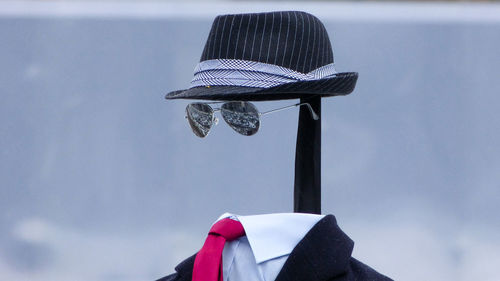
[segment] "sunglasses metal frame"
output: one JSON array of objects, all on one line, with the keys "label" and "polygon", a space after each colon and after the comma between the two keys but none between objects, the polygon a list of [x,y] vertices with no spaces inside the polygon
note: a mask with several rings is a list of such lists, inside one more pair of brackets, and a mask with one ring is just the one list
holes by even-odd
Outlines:
[{"label": "sunglasses metal frame", "polygon": [[[246,101],[222,101],[218,102],[199,102],[191,103],[186,106],[186,114],[185,118],[188,119],[190,126],[192,130],[195,135],[201,138],[207,137],[212,128],[214,123],[217,125],[219,120],[215,115],[215,112],[222,111],[222,107],[224,104],[237,103],[241,103],[248,104],[255,109],[256,113],[257,111],[259,125],[261,121],[260,118],[261,116],[280,111],[294,107],[305,105],[308,107],[310,113],[313,120],[319,120],[319,116],[315,112],[310,104],[306,102],[294,104],[263,112],[260,112],[254,104],[250,102]],[[207,133],[203,136],[196,133],[191,124],[191,122],[197,122],[189,117],[188,107],[195,104],[199,104],[208,106],[211,110],[211,116],[212,122],[209,127]],[[224,121],[234,130],[238,133],[243,135],[248,136],[252,135],[258,132],[260,125],[253,134],[247,135],[237,131],[227,120]],[[212,108],[209,104],[223,104],[220,108]]]}]

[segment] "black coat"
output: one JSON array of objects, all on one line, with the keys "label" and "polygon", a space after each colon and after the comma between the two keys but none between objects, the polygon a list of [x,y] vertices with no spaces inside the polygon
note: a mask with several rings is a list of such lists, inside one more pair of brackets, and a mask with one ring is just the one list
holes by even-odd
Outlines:
[{"label": "black coat", "polygon": [[[276,281],[364,281],[390,281],[393,280],[377,272],[368,266],[351,257],[354,243],[338,226],[334,215],[327,215],[316,224],[297,245],[290,254],[282,269],[277,276]],[[156,281],[191,281],[194,262],[196,254],[182,262],[175,268],[177,272]]]}]

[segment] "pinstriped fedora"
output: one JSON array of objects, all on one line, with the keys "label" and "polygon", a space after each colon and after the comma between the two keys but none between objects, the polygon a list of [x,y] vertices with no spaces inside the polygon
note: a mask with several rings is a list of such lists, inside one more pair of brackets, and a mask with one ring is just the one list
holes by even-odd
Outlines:
[{"label": "pinstriped fedora", "polygon": [[335,70],[333,53],[330,40],[325,28],[319,19],[308,13],[297,11],[239,14],[217,16],[213,23],[199,63],[195,69],[194,77],[189,88],[168,93],[165,99],[195,99],[231,101],[236,100],[258,101],[303,98],[317,95],[325,97],[350,94],[353,90],[358,76],[358,72],[339,72]]}]

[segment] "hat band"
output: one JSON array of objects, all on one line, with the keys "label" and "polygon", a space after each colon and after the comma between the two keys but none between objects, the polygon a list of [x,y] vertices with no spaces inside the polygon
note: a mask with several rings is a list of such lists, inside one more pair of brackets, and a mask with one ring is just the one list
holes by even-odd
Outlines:
[{"label": "hat band", "polygon": [[303,81],[310,81],[334,77],[337,73],[333,63],[325,65],[307,73],[302,73],[291,69],[276,65],[252,61],[231,59],[214,59],[200,62],[196,67],[194,71],[194,77],[189,88],[204,86],[241,86],[246,87],[269,88],[288,83]]}]

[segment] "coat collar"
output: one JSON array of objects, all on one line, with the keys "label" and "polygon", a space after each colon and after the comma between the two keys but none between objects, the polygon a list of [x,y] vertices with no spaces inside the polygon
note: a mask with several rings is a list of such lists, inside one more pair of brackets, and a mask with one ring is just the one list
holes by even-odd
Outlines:
[{"label": "coat collar", "polygon": [[282,269],[278,275],[276,281],[297,281],[301,280],[322,281],[327,280],[344,273],[347,271],[354,244],[354,243],[338,226],[334,215],[328,215],[318,222],[297,245],[289,256]]},{"label": "coat collar", "polygon": [[[277,277],[276,281],[296,281],[300,280],[323,281],[342,274],[347,271],[349,262],[353,249],[354,243],[338,226],[334,215],[327,215],[316,224],[297,245],[291,253]],[[175,269],[178,274],[179,280],[186,281],[191,280],[195,254],[178,265]]]}]

